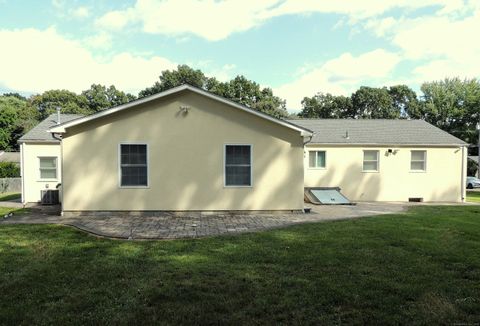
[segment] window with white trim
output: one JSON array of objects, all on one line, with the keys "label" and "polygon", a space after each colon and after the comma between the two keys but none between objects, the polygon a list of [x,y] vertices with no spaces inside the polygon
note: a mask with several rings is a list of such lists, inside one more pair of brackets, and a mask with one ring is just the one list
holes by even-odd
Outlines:
[{"label": "window with white trim", "polygon": [[120,187],[144,187],[148,186],[148,173],[147,150],[147,144],[120,144]]},{"label": "window with white trim", "polygon": [[412,150],[411,153],[411,162],[410,167],[411,171],[426,171],[426,151],[420,150]]},{"label": "window with white trim", "polygon": [[50,180],[55,179],[57,179],[57,157],[39,157],[40,177],[40,179]]},{"label": "window with white trim", "polygon": [[325,168],[326,166],[326,151],[309,151],[309,167],[312,168]]},{"label": "window with white trim", "polygon": [[379,167],[379,151],[377,150],[364,150],[363,163],[363,171],[370,172],[377,172]]},{"label": "window with white trim", "polygon": [[252,186],[252,174],[251,145],[225,145],[225,186]]}]

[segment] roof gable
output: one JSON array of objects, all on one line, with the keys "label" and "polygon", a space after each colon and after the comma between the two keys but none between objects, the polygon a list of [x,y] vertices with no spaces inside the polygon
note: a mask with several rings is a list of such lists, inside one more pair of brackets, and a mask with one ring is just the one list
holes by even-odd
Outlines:
[{"label": "roof gable", "polygon": [[129,102],[125,104],[114,107],[83,117],[51,127],[49,131],[53,133],[64,133],[69,128],[75,126],[128,109],[174,94],[187,90],[225,104],[233,108],[241,110],[249,113],[271,122],[278,124],[284,127],[298,131],[303,136],[311,136],[313,133],[308,129],[285,120],[279,119],[237,103],[222,97],[190,85],[185,84],[156,94]]}]

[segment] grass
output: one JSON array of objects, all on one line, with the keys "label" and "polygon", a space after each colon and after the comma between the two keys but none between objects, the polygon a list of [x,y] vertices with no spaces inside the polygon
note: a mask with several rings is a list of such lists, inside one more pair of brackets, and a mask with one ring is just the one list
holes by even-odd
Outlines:
[{"label": "grass", "polygon": [[467,191],[467,201],[469,202],[473,202],[480,203],[480,191]]},{"label": "grass", "polygon": [[189,240],[131,242],[96,238],[70,228],[51,225],[0,225],[0,319],[3,324],[190,324],[445,324],[478,324],[480,320],[480,207],[443,206],[439,207],[418,207],[405,214],[366,218],[354,220],[302,225],[260,233]]},{"label": "grass", "polygon": [[[4,207],[0,207],[0,220],[6,214],[12,212],[16,215],[25,214],[31,211],[30,210],[29,208],[20,208]],[[0,255],[1,253],[1,247],[0,249]]]},{"label": "grass", "polygon": [[8,201],[21,198],[21,194],[19,193],[1,193],[0,196],[0,201]]}]

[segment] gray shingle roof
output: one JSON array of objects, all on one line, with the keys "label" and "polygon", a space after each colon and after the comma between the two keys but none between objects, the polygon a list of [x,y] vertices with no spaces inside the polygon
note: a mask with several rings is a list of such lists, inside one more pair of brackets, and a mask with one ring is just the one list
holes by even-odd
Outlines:
[{"label": "gray shingle roof", "polygon": [[[380,119],[302,119],[288,121],[311,130],[315,133],[310,143],[317,144],[346,144],[411,145],[465,145],[466,143],[444,131],[422,120],[390,119],[392,120]],[[346,136],[348,131],[348,139]]]},{"label": "gray shingle roof", "polygon": [[[57,114],[52,114],[36,126],[29,131],[19,139],[19,142],[37,141],[42,142],[59,142],[54,138],[53,138],[51,133],[47,132],[49,128],[57,124]],[[60,117],[61,123],[66,122],[82,117],[82,115],[74,114],[61,114]]]}]

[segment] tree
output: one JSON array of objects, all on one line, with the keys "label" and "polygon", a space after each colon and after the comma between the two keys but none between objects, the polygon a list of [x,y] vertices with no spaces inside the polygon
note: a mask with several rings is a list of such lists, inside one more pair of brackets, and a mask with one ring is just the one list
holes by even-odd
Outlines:
[{"label": "tree", "polygon": [[206,84],[208,79],[201,70],[197,70],[193,69],[186,65],[178,65],[177,70],[167,70],[163,71],[159,77],[159,81],[156,81],[154,85],[143,90],[139,93],[139,97],[143,97],[151,95],[184,84],[188,84],[200,88],[204,88]]},{"label": "tree", "polygon": [[392,98],[386,88],[375,88],[363,86],[352,95],[353,118],[358,118],[377,119],[381,118],[386,119],[394,119],[400,117],[400,111],[394,106]]},{"label": "tree", "polygon": [[448,79],[441,81],[435,81],[422,84],[421,89],[423,94],[422,99],[421,116],[428,122],[456,136],[472,143],[476,143],[477,135],[475,128],[480,116],[480,84],[477,79],[466,80],[462,80],[458,78]]},{"label": "tree", "polygon": [[61,113],[80,114],[86,115],[93,112],[89,110],[88,101],[86,97],[67,90],[49,90],[40,95],[36,95],[31,98],[31,103],[38,111],[40,115],[40,119],[43,120],[51,114],[56,112],[57,107],[61,107]]},{"label": "tree", "polygon": [[340,96],[336,96],[328,93],[324,94],[323,93],[319,93],[314,96],[310,98],[306,96],[302,101],[302,109],[298,116],[305,118],[322,118],[326,119],[333,118],[346,118],[351,117],[352,111],[352,105],[350,97]]},{"label": "tree", "polygon": [[274,95],[271,89],[267,88],[262,88],[256,83],[247,79],[243,76],[238,76],[228,82],[220,82],[214,78],[206,77],[202,71],[193,69],[186,65],[179,65],[176,70],[166,70],[159,76],[159,80],[154,85],[143,90],[139,93],[139,97],[147,96],[184,84],[188,84],[208,91],[214,94],[221,96],[259,111],[278,117],[286,117],[288,114],[285,107],[285,101]]},{"label": "tree", "polygon": [[209,90],[216,94],[227,98],[233,101],[259,111],[280,118],[285,117],[289,114],[286,109],[285,101],[274,95],[272,90],[269,88],[261,88],[259,84],[249,80],[243,76],[238,76],[226,83],[221,83],[214,86],[217,88]]},{"label": "tree", "polygon": [[21,100],[26,101],[27,99],[27,98],[23,96],[16,92],[11,92],[9,93],[5,93],[1,96],[8,97],[14,97]]},{"label": "tree", "polygon": [[397,85],[389,87],[388,92],[393,102],[393,106],[395,111],[400,113],[400,117],[408,117],[412,118],[417,119],[421,118],[421,107],[416,93],[412,89],[405,85]]},{"label": "tree", "polygon": [[81,95],[86,98],[88,107],[90,112],[96,112],[112,107],[120,105],[126,103],[135,99],[135,96],[118,90],[112,85],[108,87],[98,84],[92,84],[90,89],[83,91]]},{"label": "tree", "polygon": [[38,123],[38,115],[36,110],[30,106],[28,102],[20,99],[14,96],[9,95],[7,96],[0,96],[0,149],[4,149],[13,150],[18,148],[17,141],[24,133]]}]

